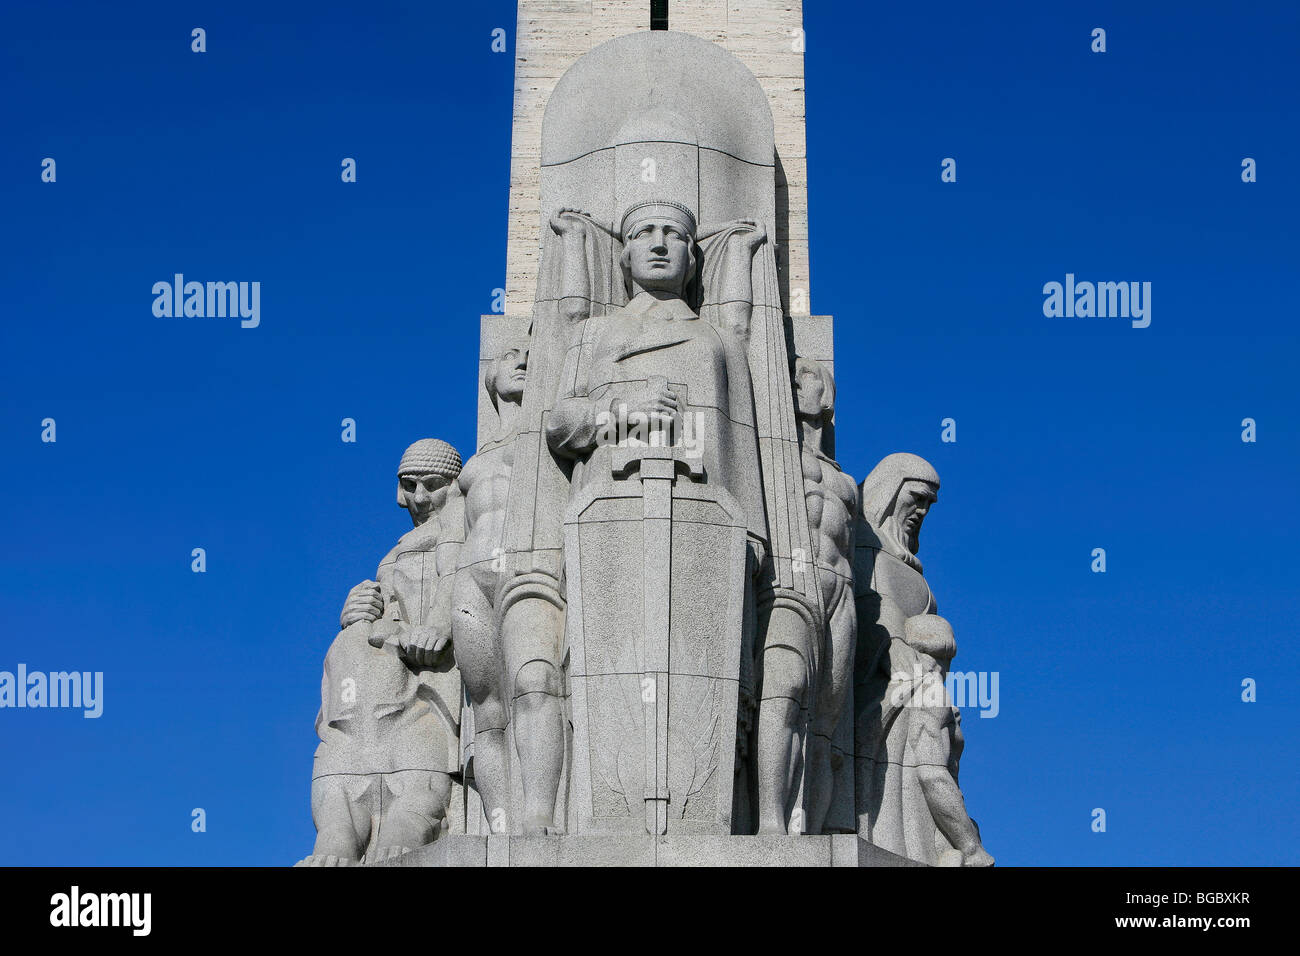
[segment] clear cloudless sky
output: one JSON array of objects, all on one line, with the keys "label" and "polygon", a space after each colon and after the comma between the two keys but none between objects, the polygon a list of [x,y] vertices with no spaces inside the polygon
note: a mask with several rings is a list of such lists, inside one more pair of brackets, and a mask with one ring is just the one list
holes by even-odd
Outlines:
[{"label": "clear cloudless sky", "polygon": [[[473,450],[478,324],[504,280],[515,17],[512,2],[7,3],[0,23],[0,669],[103,671],[104,713],[94,721],[73,710],[0,710],[0,864],[291,864],[312,848],[309,789],[321,665],[344,597],[410,524],[394,503],[396,458],[412,439],[434,435]],[[999,714],[966,710],[962,789],[1000,864],[1300,864],[1296,547],[1300,534],[1297,333],[1300,6],[1293,3],[807,3],[805,11],[813,312],[836,316],[838,459],[859,481],[885,453],[907,449],[932,460],[944,482],[919,555],[960,646],[956,669],[999,673]],[[242,330],[234,319],[155,319],[151,286],[179,272],[191,279],[261,281],[261,327]],[[1042,285],[1066,277],[1152,283],[1152,323],[1044,317]],[[340,182],[342,158],[357,159],[358,182]],[[207,30],[207,53],[191,53],[191,28]],[[1241,182],[1242,158],[1258,161],[1258,183]],[[957,183],[939,181],[944,157],[957,159]],[[1107,52],[1090,52],[1092,28],[1107,29]],[[207,549],[207,573],[191,573],[194,547]],[[358,442],[340,441],[343,418],[356,419]],[[957,442],[941,442],[941,419],[956,419]],[[42,419],[56,419],[57,443],[41,442]],[[40,181],[43,158],[57,160],[57,182]],[[507,54],[491,52],[496,27],[509,34]],[[1091,572],[1093,548],[1106,549],[1106,573]],[[1257,421],[1258,442],[1240,440],[1246,417]],[[1244,679],[1257,681],[1257,703],[1242,702]],[[1107,832],[1092,832],[1093,809],[1106,810]],[[206,811],[206,832],[191,831],[193,809]]]}]

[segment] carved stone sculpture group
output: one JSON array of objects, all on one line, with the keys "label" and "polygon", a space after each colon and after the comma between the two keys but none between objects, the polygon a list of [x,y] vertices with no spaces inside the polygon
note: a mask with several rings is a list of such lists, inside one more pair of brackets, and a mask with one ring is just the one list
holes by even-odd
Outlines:
[{"label": "carved stone sculpture group", "polygon": [[[536,298],[523,338],[484,358],[482,384],[495,416],[468,462],[437,438],[418,441],[402,455],[397,496],[415,525],[345,601],[338,634],[326,657],[311,796],[318,841],[304,865],[369,864],[450,834],[851,834],[912,860],[939,865],[991,865],[956,782],[962,743],[959,713],[942,689],[955,644],[916,559],[922,523],[937,498],[939,476],[917,455],[890,454],[858,485],[833,456],[835,384],[827,361],[794,354],[799,318],[788,313],[774,235],[776,185],[770,113],[752,75],[718,47],[680,33],[622,36],[580,58],[552,95],[543,129],[542,201],[548,212]],[[645,84],[636,67],[665,76],[648,103],[618,85]],[[646,154],[666,173],[649,182],[639,174]],[[725,109],[713,93],[733,90]]]}]

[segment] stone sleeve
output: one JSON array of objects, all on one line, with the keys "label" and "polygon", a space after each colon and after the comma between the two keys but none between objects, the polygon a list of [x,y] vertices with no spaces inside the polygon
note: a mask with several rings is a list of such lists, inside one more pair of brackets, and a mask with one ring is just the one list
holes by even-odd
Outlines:
[{"label": "stone sleeve", "polygon": [[601,409],[587,396],[586,377],[581,367],[582,343],[574,342],[567,353],[560,381],[559,392],[554,406],[547,416],[545,428],[548,443],[553,452],[564,457],[579,460],[585,459],[596,446],[603,423],[600,416]]}]

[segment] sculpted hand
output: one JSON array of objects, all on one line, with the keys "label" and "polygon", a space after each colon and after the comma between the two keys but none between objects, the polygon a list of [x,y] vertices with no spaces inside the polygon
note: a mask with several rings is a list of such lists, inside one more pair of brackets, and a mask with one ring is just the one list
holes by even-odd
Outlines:
[{"label": "sculpted hand", "polygon": [[368,636],[368,641],[372,647],[380,648],[388,644],[395,645],[400,649],[403,638],[403,623],[389,618],[385,618],[375,623]]},{"label": "sculpted hand", "polygon": [[582,230],[586,224],[585,220],[591,218],[589,214],[576,208],[564,207],[554,214],[549,221],[550,227],[558,234],[563,235],[572,230]]},{"label": "sculpted hand", "polygon": [[767,235],[765,230],[761,224],[755,220],[749,219],[738,220],[738,224],[747,227],[751,230],[745,238],[749,249],[751,252],[756,249],[767,240]]},{"label": "sculpted hand", "polygon": [[434,666],[442,659],[451,642],[448,637],[438,635],[434,628],[426,626],[417,626],[408,630],[400,644],[400,652],[413,666],[420,667]]},{"label": "sculpted hand", "polygon": [[671,425],[681,410],[679,398],[675,391],[665,386],[648,388],[634,395],[612,399],[610,409],[616,420],[632,427],[644,426],[648,423],[650,429],[655,430]]},{"label": "sculpted hand", "polygon": [[347,596],[340,618],[341,628],[346,628],[352,624],[360,622],[374,622],[383,614],[384,604],[379,583],[372,580],[366,580],[353,587]]}]

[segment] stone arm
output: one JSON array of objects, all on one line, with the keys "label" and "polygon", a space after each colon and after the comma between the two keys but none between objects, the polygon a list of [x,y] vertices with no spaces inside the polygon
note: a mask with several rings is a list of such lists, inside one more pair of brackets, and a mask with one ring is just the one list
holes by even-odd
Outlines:
[{"label": "stone arm", "polygon": [[754,298],[752,279],[752,266],[754,253],[768,238],[764,226],[755,220],[739,220],[721,227],[718,232],[723,233],[717,241],[722,244],[719,274],[714,279],[716,286],[712,297],[718,302],[720,326],[734,333],[744,345],[748,345]]},{"label": "stone arm", "polygon": [[[720,328],[719,332],[727,362],[729,400],[733,409],[743,409],[747,415],[752,415],[755,404],[753,383],[747,355],[746,339],[734,331]],[[756,560],[756,567],[762,567],[766,562],[771,542],[771,533],[762,492],[762,467],[760,450],[755,442],[749,449],[736,451],[752,461],[754,469],[754,489],[760,489],[753,500],[742,502],[745,507],[748,520],[748,545]]]},{"label": "stone arm", "polygon": [[[373,625],[368,640],[373,647],[381,647],[387,644],[393,646],[401,658],[416,668],[437,665],[449,650],[451,641],[449,625],[446,631],[431,623],[439,600],[444,600],[450,615],[450,591],[443,598],[440,589],[435,589],[430,612],[425,621],[411,621],[385,571],[385,566],[381,566],[379,577],[385,609],[382,618]],[[448,616],[443,619],[449,624],[450,620]]]},{"label": "stone arm", "polygon": [[434,561],[437,580],[426,621],[421,622],[433,628],[444,648],[449,645],[452,638],[454,576],[458,568],[465,535],[465,501],[458,482],[453,481],[449,490],[448,498],[437,519],[444,530],[445,540],[441,540],[435,550]]},{"label": "stone arm", "polygon": [[906,616],[900,607],[887,594],[879,594],[880,607],[876,622],[866,621],[861,622],[862,628],[873,631],[877,642],[874,646],[877,665],[888,677],[901,670],[911,674],[916,660],[915,653],[903,640]]},{"label": "stone arm", "polygon": [[559,296],[561,314],[571,326],[591,317],[593,289],[587,255],[588,236],[594,236],[598,230],[605,230],[589,214],[573,208],[565,207],[557,211],[549,220],[549,226],[560,239],[563,246]]},{"label": "stone arm", "polygon": [[[349,591],[340,614],[340,629],[344,630],[357,623],[374,623],[384,616],[386,597],[383,584],[377,579],[383,574],[377,571],[376,579],[367,579],[357,584]],[[393,548],[380,563],[381,569],[396,558],[397,548]]]},{"label": "stone arm", "polygon": [[592,401],[587,394],[587,370],[581,357],[584,350],[581,332],[566,354],[558,397],[546,420],[546,437],[550,448],[556,455],[575,460],[585,460],[598,445],[628,433],[634,428],[644,428],[659,419],[670,420],[681,411],[675,394],[664,385],[651,385],[633,394],[617,393],[607,402]]},{"label": "stone arm", "polygon": [[601,431],[600,410],[586,395],[585,381],[579,380],[582,372],[580,358],[582,351],[579,341],[575,341],[567,353],[561,376],[559,394],[553,407],[546,419],[546,437],[551,450],[562,457],[584,461],[596,447]]}]

